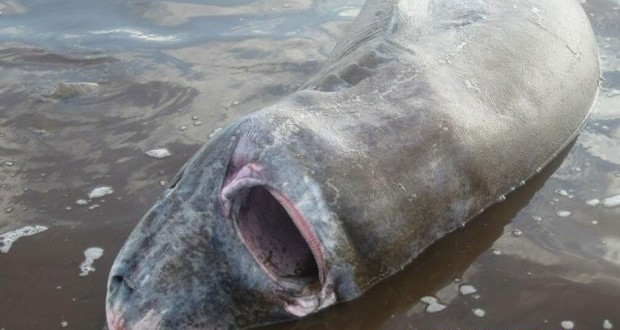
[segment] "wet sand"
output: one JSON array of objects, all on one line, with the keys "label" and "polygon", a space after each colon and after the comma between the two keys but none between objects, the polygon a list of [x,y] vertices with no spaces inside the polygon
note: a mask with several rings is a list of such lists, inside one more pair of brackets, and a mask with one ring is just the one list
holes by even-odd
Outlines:
[{"label": "wet sand", "polygon": [[[114,257],[137,222],[168,185],[176,172],[213,132],[243,114],[259,109],[292,92],[319,68],[337,39],[341,37],[364,1],[208,1],[107,2],[64,0],[55,2],[0,0],[0,236],[27,226],[46,226],[48,230],[17,239],[5,254],[0,251],[0,329],[101,329],[105,321],[104,306],[106,279]],[[361,298],[299,321],[267,327],[274,329],[559,329],[573,325],[575,329],[603,329],[605,324],[620,328],[620,205],[620,147],[620,5],[616,0],[598,0],[584,2],[599,41],[603,74],[601,95],[583,132],[569,149],[535,178],[461,229],[438,241],[403,271],[376,286]],[[91,272],[80,277],[85,250],[95,247],[103,249],[102,257],[93,259]],[[165,147],[171,155],[161,158],[148,156],[147,151]],[[88,198],[97,187],[111,187],[112,194]],[[435,297],[437,304],[422,303],[422,297]]]}]

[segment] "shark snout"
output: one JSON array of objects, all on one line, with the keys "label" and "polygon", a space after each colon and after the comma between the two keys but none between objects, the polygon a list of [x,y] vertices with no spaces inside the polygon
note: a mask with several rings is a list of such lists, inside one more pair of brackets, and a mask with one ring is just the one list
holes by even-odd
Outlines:
[{"label": "shark snout", "polygon": [[162,329],[163,314],[157,307],[157,301],[145,300],[136,282],[132,280],[130,274],[113,268],[114,273],[111,273],[108,284],[108,294],[106,304],[106,319],[110,330],[120,330],[133,329],[137,330],[158,329]]},{"label": "shark snout", "polygon": [[[310,313],[334,303],[336,299],[319,238],[297,203],[298,198],[267,182],[266,178],[270,177],[260,165],[252,163],[232,166],[239,169],[227,177],[227,162],[209,168],[202,160],[197,166],[189,165],[177,186],[146,214],[132,233],[119,253],[110,273],[106,309],[108,326],[112,329],[205,329],[242,328],[287,320]],[[212,177],[225,178],[221,180],[204,180]]]},{"label": "shark snout", "polygon": [[132,329],[139,330],[160,329],[161,325],[162,317],[160,313],[153,309],[149,310],[143,317],[133,324],[127,324],[126,326],[125,319],[123,312],[119,309],[108,309],[106,312],[107,323],[110,330],[123,330]]},{"label": "shark snout", "polygon": [[[140,298],[135,296],[140,294],[138,288],[127,272],[120,269],[117,269],[121,267],[114,267],[110,275],[108,283],[108,292],[106,302],[106,319],[110,330],[137,329],[155,329],[158,327],[155,320],[161,320],[161,317],[155,317],[159,314],[153,309],[149,309],[145,313],[135,309],[135,301]],[[127,320],[139,320],[134,324],[128,324]],[[144,328],[145,324],[150,324],[152,327]]]},{"label": "shark snout", "polygon": [[126,300],[134,291],[128,286],[127,286],[124,280],[124,276],[117,274],[109,276],[108,287],[106,301],[106,318],[108,326],[110,330],[119,330],[126,329],[125,324],[125,318],[120,308],[122,300]]}]

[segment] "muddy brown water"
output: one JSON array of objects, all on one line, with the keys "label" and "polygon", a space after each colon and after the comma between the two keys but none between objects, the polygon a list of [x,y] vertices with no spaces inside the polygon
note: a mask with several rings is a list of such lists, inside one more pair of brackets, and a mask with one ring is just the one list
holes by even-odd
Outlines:
[{"label": "muddy brown water", "polygon": [[[107,273],[125,238],[183,164],[213,132],[243,114],[259,109],[292,92],[319,68],[337,39],[342,36],[364,1],[290,0],[186,1],[0,0],[0,236],[27,226],[46,226],[46,231],[18,239],[6,253],[0,253],[0,329],[101,329],[105,323],[104,302]],[[620,204],[620,144],[620,3],[616,0],[583,0],[598,38],[603,69],[601,93],[587,125],[576,141],[557,159],[532,180],[461,229],[438,241],[403,271],[376,286],[358,300],[340,305],[303,320],[266,327],[272,329],[519,329],[591,329],[620,328]],[[103,255],[92,264],[94,271],[80,277],[85,249],[103,248]],[[57,91],[58,84],[74,82],[96,83],[73,95]],[[114,193],[98,198],[87,197],[95,187],[110,186]],[[158,159],[147,156],[145,151],[166,147],[172,156]],[[423,303],[429,296],[441,305]]]}]

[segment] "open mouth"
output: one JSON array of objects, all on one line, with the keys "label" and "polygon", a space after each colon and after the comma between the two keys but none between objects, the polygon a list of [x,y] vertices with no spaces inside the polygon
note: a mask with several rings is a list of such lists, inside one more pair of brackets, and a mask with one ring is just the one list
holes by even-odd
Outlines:
[{"label": "open mouth", "polygon": [[322,261],[322,254],[318,240],[310,228],[306,220],[287,197],[262,185],[239,188],[232,197],[232,216],[238,233],[248,249],[264,271],[283,288],[295,295],[305,295],[319,290],[321,281]]},{"label": "open mouth", "polygon": [[240,207],[235,220],[237,229],[251,253],[269,274],[277,280],[282,281],[285,287],[301,285],[308,286],[319,282],[319,268],[309,244],[303,236],[292,217],[274,196],[264,186],[256,186],[249,189],[244,199],[240,203]]},{"label": "open mouth", "polygon": [[221,191],[222,203],[225,215],[233,221],[238,235],[260,267],[285,293],[286,310],[295,316],[303,316],[334,303],[336,298],[330,281],[326,280],[325,268],[322,247],[309,222],[292,200],[279,190],[268,185],[262,175],[262,166],[255,164],[248,164],[226,178]]}]

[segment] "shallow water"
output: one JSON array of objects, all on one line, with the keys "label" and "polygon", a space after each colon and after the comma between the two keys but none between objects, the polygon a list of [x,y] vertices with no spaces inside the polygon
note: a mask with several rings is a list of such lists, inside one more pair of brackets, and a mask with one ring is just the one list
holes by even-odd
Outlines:
[{"label": "shallow water", "polygon": [[[0,236],[27,226],[44,226],[49,229],[16,239],[6,253],[0,253],[0,329],[101,329],[104,323],[104,302],[107,271],[126,237],[180,167],[214,131],[239,116],[267,105],[288,94],[315,72],[362,5],[363,0],[153,1],[0,0]],[[275,326],[271,329],[404,329],[497,329],[559,328],[573,324],[575,329],[600,329],[609,324],[620,328],[620,204],[620,144],[620,4],[614,0],[588,0],[584,4],[599,40],[603,69],[602,90],[587,126],[574,144],[537,177],[458,231],[437,242],[403,271],[376,286],[361,298],[299,321]],[[87,83],[67,93],[60,83]],[[166,148],[171,155],[155,157],[146,152]],[[420,301],[425,296],[434,297],[444,309]]]}]

